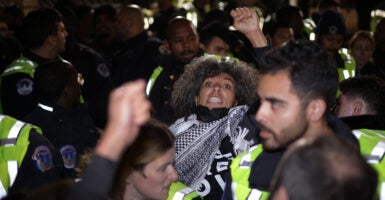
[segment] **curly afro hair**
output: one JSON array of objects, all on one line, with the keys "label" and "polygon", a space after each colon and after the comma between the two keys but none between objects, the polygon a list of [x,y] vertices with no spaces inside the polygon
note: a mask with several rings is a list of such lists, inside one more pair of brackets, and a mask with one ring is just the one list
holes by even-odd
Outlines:
[{"label": "curly afro hair", "polygon": [[171,105],[173,108],[175,113],[175,117],[179,118],[182,117],[186,117],[194,113],[196,105],[195,104],[194,97],[198,95],[201,85],[206,78],[213,77],[223,72],[232,76],[235,80],[236,90],[235,95],[238,101],[238,105],[249,105],[255,102],[257,98],[256,92],[257,78],[257,70],[253,67],[246,63],[225,57],[218,57],[210,55],[208,56],[203,56],[195,59],[185,66],[184,72],[181,76],[175,83],[171,101]]}]

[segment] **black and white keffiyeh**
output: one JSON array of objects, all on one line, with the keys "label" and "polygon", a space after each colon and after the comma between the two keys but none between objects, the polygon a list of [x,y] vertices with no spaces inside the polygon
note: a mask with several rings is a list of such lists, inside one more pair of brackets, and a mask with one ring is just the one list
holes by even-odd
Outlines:
[{"label": "black and white keffiyeh", "polygon": [[175,167],[179,175],[179,179],[184,183],[193,188],[200,183],[207,173],[214,159],[215,153],[217,152],[224,137],[228,135],[232,141],[237,141],[236,134],[231,134],[237,132],[237,127],[248,109],[248,106],[238,106],[230,109],[227,115],[221,119],[206,123],[201,123],[197,120],[197,116],[194,114],[189,116],[187,119],[183,118],[178,119],[175,123],[170,126],[171,131],[176,135],[175,150],[176,152]]}]

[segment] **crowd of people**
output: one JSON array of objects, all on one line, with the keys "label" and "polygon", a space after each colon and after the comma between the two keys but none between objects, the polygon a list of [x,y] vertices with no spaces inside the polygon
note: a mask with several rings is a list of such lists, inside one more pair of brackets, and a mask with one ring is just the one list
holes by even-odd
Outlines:
[{"label": "crowd of people", "polygon": [[336,0],[319,0],[317,17],[304,19],[300,7],[284,4],[276,10],[269,21],[264,20],[260,4],[237,1],[221,2],[219,8],[204,11],[201,1],[193,1],[199,18],[198,23],[186,17],[190,11],[174,6],[173,0],[157,0],[158,10],[150,25],[144,8],[136,4],[126,2],[119,5],[75,6],[61,2],[53,7],[44,7],[28,12],[17,24],[8,22],[9,8],[0,13],[0,199],[171,199],[258,199],[291,200],[310,199],[329,200],[340,199],[385,200],[385,31],[385,18],[376,18],[374,31],[362,29],[348,34],[348,26]]}]

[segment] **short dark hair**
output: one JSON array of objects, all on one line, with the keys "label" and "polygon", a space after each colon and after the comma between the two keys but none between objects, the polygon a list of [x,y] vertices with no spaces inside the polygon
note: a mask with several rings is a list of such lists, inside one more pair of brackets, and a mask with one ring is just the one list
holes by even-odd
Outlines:
[{"label": "short dark hair", "polygon": [[34,86],[37,97],[40,101],[51,103],[56,103],[58,99],[59,99],[63,92],[65,87],[70,79],[71,73],[77,73],[73,66],[69,62],[59,59],[54,59],[56,60],[49,61],[40,65],[40,66],[36,68],[34,75]]},{"label": "short dark hair", "polygon": [[224,23],[217,21],[215,21],[203,27],[199,32],[199,38],[201,43],[207,46],[212,41],[214,37],[218,37],[230,46],[230,50],[233,50],[236,46],[238,42],[238,40],[236,37],[228,28]]},{"label": "short dark hair", "polygon": [[323,99],[326,103],[328,111],[332,107],[335,101],[338,84],[338,74],[336,66],[335,66],[328,62],[328,58],[325,51],[320,46],[314,42],[308,41],[290,41],[282,46],[269,52],[262,57],[260,64],[260,75],[268,74],[272,74],[283,71],[288,71],[291,84],[291,88],[298,96],[302,101],[302,106],[307,106],[311,100],[319,98]]},{"label": "short dark hair", "polygon": [[175,112],[175,117],[179,118],[182,117],[186,117],[195,112],[195,106],[194,97],[198,95],[202,83],[206,78],[213,77],[223,72],[231,75],[234,79],[236,87],[235,95],[238,101],[238,105],[249,105],[255,102],[257,98],[256,95],[257,70],[246,63],[233,60],[226,60],[228,59],[214,56],[201,56],[203,57],[196,58],[187,65],[185,67],[185,71],[175,83],[172,95],[171,104]]},{"label": "short dark hair", "polygon": [[189,26],[193,27],[197,34],[198,35],[197,29],[196,28],[194,24],[188,19],[182,16],[177,16],[173,18],[168,22],[165,33],[167,35],[165,35],[167,40],[171,40],[172,34],[171,34],[174,29],[179,26]]},{"label": "short dark hair", "polygon": [[271,37],[273,37],[280,28],[293,28],[288,24],[280,22],[273,22],[273,23],[269,29],[267,30],[267,34]]},{"label": "short dark hair", "polygon": [[102,15],[106,15],[107,16],[113,21],[115,20],[115,17],[117,13],[117,11],[114,7],[109,4],[107,4],[96,8],[94,12],[93,19],[94,23],[95,23],[98,17]]},{"label": "short dark hair", "polygon": [[376,172],[366,161],[361,155],[357,147],[345,139],[337,137],[333,135],[324,136],[315,140],[289,150],[280,163],[273,181],[272,193],[271,197],[273,197],[277,190],[283,186],[286,190],[290,200],[303,200],[307,199],[320,200],[354,200],[365,199],[369,200],[374,199],[376,192],[376,188],[378,181]]},{"label": "short dark hair", "polygon": [[340,89],[343,95],[345,95],[348,99],[361,98],[367,105],[369,111],[377,114],[381,114],[381,115],[385,114],[385,85],[384,81],[376,77],[368,76],[361,77],[356,77],[350,78],[345,80],[340,83]]},{"label": "short dark hair", "polygon": [[63,21],[60,13],[54,9],[47,8],[43,9],[30,12],[24,19],[22,25],[20,35],[20,39],[24,45],[28,48],[37,48],[43,46],[44,42],[49,36],[57,33],[58,24]]}]

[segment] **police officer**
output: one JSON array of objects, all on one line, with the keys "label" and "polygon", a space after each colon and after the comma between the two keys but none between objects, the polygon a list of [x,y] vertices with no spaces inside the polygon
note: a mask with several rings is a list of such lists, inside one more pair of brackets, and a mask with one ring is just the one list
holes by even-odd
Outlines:
[{"label": "police officer", "polygon": [[342,48],[344,41],[344,37],[346,33],[346,29],[345,22],[343,16],[339,13],[332,11],[328,10],[323,12],[315,30],[316,36],[316,41],[326,50],[329,59],[332,64],[336,66],[338,71],[339,77],[339,82],[350,77],[354,77],[355,75],[356,64],[352,56],[351,56],[346,48]]},{"label": "police officer", "polygon": [[0,159],[0,168],[2,169],[0,173],[0,198],[11,194],[20,196],[21,191],[26,192],[31,189],[36,188],[44,184],[52,182],[63,178],[63,163],[60,154],[46,138],[42,134],[41,129],[37,127],[4,115],[0,115],[0,150],[1,154]]},{"label": "police officer", "polygon": [[155,117],[160,120],[168,124],[170,124],[173,120],[173,112],[170,103],[172,89],[175,82],[184,71],[184,66],[188,63],[195,57],[203,55],[203,51],[199,47],[199,36],[195,27],[190,20],[182,17],[176,17],[169,22],[166,32],[166,39],[165,43],[166,47],[171,53],[171,55],[164,55],[159,57],[159,65],[153,72],[147,84],[146,92],[150,99],[155,112]]},{"label": "police officer", "polygon": [[88,46],[78,43],[76,37],[76,17],[70,9],[64,7],[60,10],[65,20],[65,25],[68,31],[68,35],[66,39],[66,46],[65,51],[61,56],[70,62],[82,76],[84,79],[84,83],[81,87],[82,91],[82,98],[88,105],[91,116],[96,125],[103,129],[106,121],[106,112],[109,92],[113,89],[113,85],[110,66],[102,56]]},{"label": "police officer", "polygon": [[377,171],[379,176],[378,193],[378,197],[385,198],[385,161],[383,158],[385,154],[385,86],[383,80],[373,77],[356,77],[345,80],[340,83],[340,87],[341,93],[337,101],[336,114],[347,124],[353,129],[353,133],[359,139],[361,154],[363,154],[367,160]]},{"label": "police officer", "polygon": [[63,23],[60,13],[53,9],[44,9],[30,12],[23,21],[21,36],[21,43],[27,47],[26,51],[21,54],[23,55],[11,63],[0,76],[1,80],[1,102],[2,112],[17,118],[22,118],[34,108],[36,104],[36,100],[34,96],[33,77],[34,71],[37,66],[49,60],[57,58],[60,53],[64,52],[65,48],[65,39],[67,35],[67,32]]},{"label": "police officer", "polygon": [[147,32],[144,27],[144,15],[140,7],[133,5],[128,5],[121,8],[116,17],[116,35],[120,42],[122,42],[122,46],[114,58],[113,64],[114,64],[113,78],[116,85],[118,86],[128,81],[140,78],[144,79],[148,79],[157,64],[154,59],[159,54],[158,47],[163,43],[157,38],[153,37],[149,37]]},{"label": "police officer", "polygon": [[80,87],[78,74],[74,67],[69,62],[58,59],[40,65],[36,70],[34,79],[35,89],[35,93],[38,99],[38,104],[34,110],[25,117],[26,122],[39,126],[43,131],[44,136],[46,136],[59,151],[62,156],[66,171],[71,177],[76,177],[75,168],[81,156],[86,150],[94,147],[99,138],[99,134],[89,114],[86,106],[80,103]]},{"label": "police officer", "polygon": [[198,199],[202,199],[197,192],[178,181],[172,183],[169,190],[169,194],[167,200],[189,200]]}]

